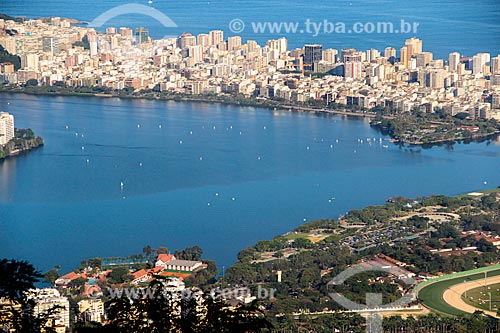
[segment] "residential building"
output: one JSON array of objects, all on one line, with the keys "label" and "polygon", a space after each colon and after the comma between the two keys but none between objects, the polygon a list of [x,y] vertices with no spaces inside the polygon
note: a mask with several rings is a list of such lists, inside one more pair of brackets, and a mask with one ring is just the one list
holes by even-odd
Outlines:
[{"label": "residential building", "polygon": [[104,304],[102,300],[97,298],[96,299],[91,298],[82,300],[77,303],[78,307],[78,313],[77,317],[78,321],[87,322],[95,322],[102,323],[104,320]]},{"label": "residential building", "polygon": [[15,129],[14,124],[14,117],[8,113],[6,112],[0,112],[0,145],[4,145],[14,138],[14,133]]},{"label": "residential building", "polygon": [[310,70],[310,71],[314,70],[314,64],[322,60],[322,45],[318,44],[312,44],[308,45],[305,45],[304,50],[304,66],[305,70]]},{"label": "residential building", "polygon": [[34,315],[45,314],[55,307],[59,307],[59,309],[53,313],[50,317],[52,320],[51,326],[55,327],[59,326],[63,326],[65,329],[69,329],[70,325],[70,313],[69,302],[66,297],[62,297],[57,289],[45,288],[47,289],[38,289],[30,290],[29,294],[29,298],[35,301]]}]

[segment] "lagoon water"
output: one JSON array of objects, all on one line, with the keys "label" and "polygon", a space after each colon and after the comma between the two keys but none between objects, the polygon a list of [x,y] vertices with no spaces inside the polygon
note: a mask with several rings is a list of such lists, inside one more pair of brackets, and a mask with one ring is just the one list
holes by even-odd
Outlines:
[{"label": "lagoon water", "polygon": [[144,245],[164,245],[173,250],[197,244],[204,249],[206,257],[216,259],[220,267],[231,265],[239,250],[258,241],[289,231],[307,220],[337,217],[349,210],[371,204],[382,204],[387,197],[399,195],[411,197],[436,193],[449,195],[489,188],[500,184],[500,146],[495,142],[459,144],[452,147],[416,148],[398,148],[369,126],[368,120],[212,104],[102,98],[58,97],[0,94],[0,106],[15,115],[16,127],[31,128],[45,138],[46,146],[28,154],[5,160],[0,166],[0,257],[28,259],[44,271],[59,263],[66,271],[77,265],[81,259],[97,256],[118,256],[141,252]]},{"label": "lagoon water", "polygon": [[[500,54],[500,4],[498,0],[423,0],[419,1],[397,0],[336,0],[322,1],[318,0],[302,1],[270,0],[193,0],[181,1],[153,0],[151,5],[147,0],[89,0],[85,1],[55,0],[38,1],[26,0],[1,0],[0,5],[0,13],[30,17],[44,17],[55,16],[68,17],[90,22],[106,11],[120,5],[135,3],[151,7],[168,16],[178,27],[172,28],[166,27],[156,20],[141,14],[132,14],[120,15],[108,20],[101,30],[108,26],[147,27],[155,39],[165,36],[177,36],[184,32],[205,33],[214,29],[222,29],[229,35],[236,35],[228,30],[231,20],[240,19],[246,24],[240,35],[245,39],[257,40],[262,45],[269,39],[285,36],[289,39],[290,48],[300,47],[308,43],[321,43],[326,48],[330,47],[338,49],[346,47],[354,47],[363,50],[375,48],[381,51],[388,46],[399,48],[404,44],[404,40],[415,35],[423,39],[423,47],[425,51],[433,52],[436,58],[447,58],[449,53],[457,51],[470,57],[479,52],[489,52],[493,55]],[[363,33],[333,34],[321,29],[318,35],[307,33],[305,23],[307,19],[317,24],[327,21],[335,24],[344,23],[348,29],[356,22],[366,23],[391,22],[395,29],[399,28],[401,20],[419,24],[417,33],[391,34]],[[298,33],[275,32],[255,33],[252,28],[252,22],[300,22]]]}]

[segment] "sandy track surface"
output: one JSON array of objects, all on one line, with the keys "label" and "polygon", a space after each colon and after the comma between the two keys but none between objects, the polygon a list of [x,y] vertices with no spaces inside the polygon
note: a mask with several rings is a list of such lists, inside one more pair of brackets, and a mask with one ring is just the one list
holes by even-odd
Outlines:
[{"label": "sandy track surface", "polygon": [[461,297],[463,293],[467,290],[469,290],[483,286],[500,283],[500,276],[496,276],[490,278],[484,279],[480,279],[463,283],[458,284],[451,287],[446,290],[443,294],[443,298],[445,302],[454,307],[460,310],[471,313],[478,310],[495,317],[500,318],[494,311],[486,311],[482,309],[477,308],[468,304],[463,301]]}]

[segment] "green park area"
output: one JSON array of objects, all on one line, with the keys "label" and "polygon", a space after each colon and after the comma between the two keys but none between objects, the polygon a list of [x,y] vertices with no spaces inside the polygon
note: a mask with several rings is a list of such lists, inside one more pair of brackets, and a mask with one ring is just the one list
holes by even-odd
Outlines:
[{"label": "green park area", "polygon": [[467,293],[462,295],[462,298],[466,303],[478,308],[489,311],[497,311],[500,307],[500,284],[494,284],[485,286],[481,286],[467,291]]},{"label": "green park area", "polygon": [[418,299],[428,308],[442,314],[455,316],[464,314],[465,312],[453,307],[445,302],[443,298],[444,292],[449,288],[460,283],[482,279],[485,277],[485,271],[487,277],[500,276],[500,265],[494,265],[496,266],[482,268],[468,271],[461,272],[440,277],[427,281],[418,286],[417,287]]}]

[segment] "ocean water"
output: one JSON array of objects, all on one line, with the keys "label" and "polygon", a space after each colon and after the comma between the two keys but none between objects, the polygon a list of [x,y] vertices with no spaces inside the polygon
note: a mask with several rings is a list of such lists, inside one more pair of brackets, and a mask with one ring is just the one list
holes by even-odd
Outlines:
[{"label": "ocean water", "polygon": [[[116,12],[111,12],[109,19],[101,29],[111,26],[147,27],[153,37],[160,38],[166,35],[176,36],[184,32],[203,33],[215,29],[222,29],[229,35],[236,35],[229,30],[230,22],[236,19],[242,20],[246,26],[240,34],[245,39],[253,39],[262,44],[270,39],[284,36],[288,38],[290,48],[301,47],[307,43],[321,43],[326,48],[330,47],[340,49],[346,47],[353,47],[363,50],[375,48],[381,51],[388,46],[399,48],[403,45],[405,39],[415,36],[423,39],[423,47],[425,51],[433,52],[437,58],[446,58],[450,52],[458,51],[470,57],[479,52],[489,52],[497,56],[500,52],[500,3],[496,0],[467,1],[463,0],[427,0],[419,1],[397,0],[351,0],[313,1],[257,0],[252,1],[196,0],[179,1],[153,0],[152,5],[145,0],[94,0],[82,1],[60,0],[34,1],[30,0],[1,0],[0,11],[8,14],[29,17],[42,17],[55,16],[68,17],[90,22],[105,12],[117,6],[133,3],[151,7],[168,16],[178,27],[166,27],[155,19],[143,14],[125,14],[113,17]],[[392,22],[396,30],[400,25],[401,20],[419,24],[416,32],[392,34],[383,33],[337,34],[323,30],[316,36],[312,33],[307,33],[305,23],[308,19],[317,24],[326,21],[337,24],[344,23],[348,29],[356,22],[368,23]],[[256,33],[252,28],[252,22],[300,22],[299,28],[296,33],[288,33],[283,29],[279,32]]]},{"label": "ocean water", "polygon": [[410,197],[433,194],[455,194],[499,186],[500,148],[498,142],[492,141],[426,149],[397,147],[369,126],[368,120],[212,104],[102,98],[59,97],[0,94],[0,106],[15,116],[16,127],[31,128],[44,137],[46,145],[42,148],[0,163],[0,257],[28,259],[43,271],[59,264],[66,271],[78,265],[81,259],[97,256],[118,256],[141,252],[144,245],[158,246],[164,245],[173,250],[197,244],[204,249],[206,257],[216,259],[221,268],[234,262],[237,252],[261,239],[266,239],[290,230],[306,221],[322,218],[335,218],[349,210],[371,204],[382,204],[387,197],[400,195]]}]

